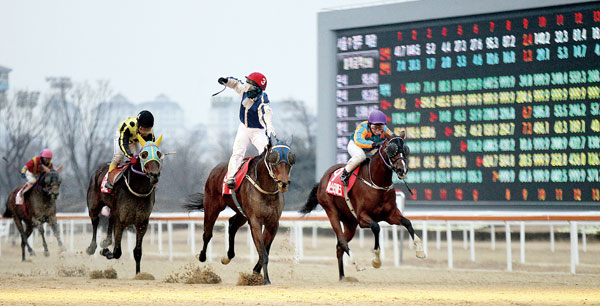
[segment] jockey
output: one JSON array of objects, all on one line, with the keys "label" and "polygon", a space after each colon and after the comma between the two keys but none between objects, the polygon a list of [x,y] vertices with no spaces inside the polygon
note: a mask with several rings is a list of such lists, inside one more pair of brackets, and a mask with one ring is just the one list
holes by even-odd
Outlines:
[{"label": "jockey", "polygon": [[386,138],[384,133],[392,137],[392,132],[386,125],[387,118],[385,114],[378,110],[374,110],[369,114],[368,121],[361,122],[356,129],[348,144],[348,152],[351,157],[347,163],[341,176],[340,177],[343,183],[347,186],[349,181],[350,173],[366,159],[365,151],[369,151],[381,146]]},{"label": "jockey", "polygon": [[238,127],[233,146],[233,151],[228,166],[228,177],[225,184],[231,189],[235,188],[235,175],[237,170],[241,164],[245,154],[247,147],[250,142],[255,146],[260,155],[268,143],[268,138],[275,135],[271,119],[272,114],[267,94],[264,91],[267,85],[267,79],[262,73],[254,72],[247,76],[245,84],[236,78],[230,77],[226,78],[222,77],[218,79],[218,83],[233,89],[241,96],[241,102],[239,116],[241,122]]},{"label": "jockey", "polygon": [[[155,141],[153,130],[154,118],[151,112],[143,110],[135,117],[128,118],[119,124],[119,129],[114,136],[114,154],[108,171],[109,173],[117,167],[125,157],[129,158],[131,163],[135,164],[137,160],[135,154],[139,153],[137,134],[139,134],[145,141]],[[108,180],[104,187],[112,190],[112,186]]]},{"label": "jockey", "polygon": [[52,151],[49,149],[44,149],[39,156],[34,157],[28,162],[23,167],[20,172],[22,176],[26,181],[25,185],[21,189],[18,194],[16,198],[21,200],[20,203],[22,203],[23,196],[37,181],[38,176],[44,172],[44,166],[52,170],[53,169],[52,158]]}]

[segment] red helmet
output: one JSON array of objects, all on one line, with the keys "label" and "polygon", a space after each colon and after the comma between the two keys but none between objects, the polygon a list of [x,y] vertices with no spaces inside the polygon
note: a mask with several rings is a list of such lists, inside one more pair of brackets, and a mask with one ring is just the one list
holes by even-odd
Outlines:
[{"label": "red helmet", "polygon": [[51,160],[52,156],[52,151],[49,149],[45,149],[41,152],[40,156],[44,158],[50,158]]},{"label": "red helmet", "polygon": [[267,85],[267,81],[266,77],[262,74],[258,72],[254,72],[247,76],[246,77],[247,79],[253,82],[263,90],[265,90]]}]

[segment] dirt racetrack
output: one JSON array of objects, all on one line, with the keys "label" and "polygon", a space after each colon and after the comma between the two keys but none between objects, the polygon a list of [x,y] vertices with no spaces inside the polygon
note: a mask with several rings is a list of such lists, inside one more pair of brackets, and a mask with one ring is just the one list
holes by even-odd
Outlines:
[{"label": "dirt racetrack", "polygon": [[[215,259],[209,264],[224,281],[217,285],[166,283],[165,279],[174,272],[181,272],[184,265],[191,263],[203,267],[191,255],[178,257],[172,262],[154,252],[155,246],[146,239],[141,271],[150,273],[157,278],[153,281],[134,280],[134,263],[124,242],[124,254],[119,261],[109,261],[100,256],[89,256],[83,252],[90,236],[77,235],[74,252],[66,252],[58,256],[55,239],[49,238],[51,257],[44,257],[38,241],[33,245],[38,255],[28,262],[20,262],[20,247],[3,241],[0,263],[0,304],[52,305],[79,304],[139,305],[182,304],[226,305],[371,305],[410,304],[424,305],[447,304],[455,305],[472,304],[504,305],[509,304],[569,305],[576,304],[600,304],[600,246],[598,241],[588,241],[587,252],[581,253],[577,276],[568,273],[568,241],[558,241],[556,253],[549,252],[548,242],[528,242],[528,264],[519,264],[518,242],[513,247],[514,272],[501,271],[506,266],[504,244],[499,241],[496,251],[489,250],[489,243],[477,242],[477,260],[474,264],[468,258],[468,251],[455,241],[455,270],[447,270],[445,245],[438,251],[434,243],[429,245],[429,258],[423,262],[414,258],[414,250],[405,248],[402,267],[394,268],[389,251],[381,269],[368,268],[360,273],[351,266],[346,266],[346,275],[357,278],[358,282],[338,282],[337,268],[333,259],[314,260],[295,263],[288,236],[283,230],[277,237],[272,251],[274,258],[269,264],[272,286],[244,287],[235,285],[240,272],[250,272],[253,265],[243,256],[249,253],[241,232],[236,244],[238,257],[225,266],[218,263],[222,248],[216,239],[214,247]],[[118,280],[92,279],[88,276],[70,277],[61,276],[65,269],[95,270],[111,268],[118,270]],[[311,241],[307,238],[305,254],[332,256],[334,243],[332,237],[320,237],[317,249],[309,247]],[[359,248],[357,242],[350,243],[356,255],[365,266],[369,263],[371,241],[367,240],[364,248]],[[179,236],[179,250],[186,250],[184,230]]]}]

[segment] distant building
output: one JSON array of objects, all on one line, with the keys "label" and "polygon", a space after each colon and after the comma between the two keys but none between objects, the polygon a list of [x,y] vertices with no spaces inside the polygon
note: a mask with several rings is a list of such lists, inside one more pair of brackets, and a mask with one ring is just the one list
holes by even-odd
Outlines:
[{"label": "distant building", "polygon": [[138,111],[133,114],[135,115],[142,110],[147,110],[151,112],[155,119],[155,124],[154,122],[156,136],[162,134],[166,137],[171,138],[178,138],[184,136],[186,130],[185,125],[185,117],[184,112],[180,105],[172,100],[164,94],[159,94],[154,100],[150,101],[144,102],[136,106]]},{"label": "distant building", "polygon": [[156,97],[154,100],[138,104],[134,104],[121,94],[117,94],[108,101],[99,105],[98,110],[106,115],[100,122],[98,128],[107,133],[107,137],[112,138],[118,127],[119,123],[129,117],[133,117],[143,110],[147,110],[151,112],[155,119],[154,126],[154,130],[157,135],[163,134],[165,138],[174,139],[184,136],[185,131],[184,112],[178,103],[170,100],[167,96],[162,94]]},{"label": "distant building", "polygon": [[[206,124],[210,127],[219,127],[219,130],[227,132],[225,134],[233,141],[238,127],[240,123],[239,115],[240,97],[216,97],[212,99],[208,123]],[[295,104],[301,102],[288,100],[278,101],[270,101],[273,117],[273,123],[276,133],[281,137],[290,137],[293,135],[296,137],[306,137],[306,129]],[[223,132],[221,135],[215,134],[211,134],[210,143],[216,143],[220,140],[218,138],[223,136]]]},{"label": "distant building", "polygon": [[0,67],[0,109],[5,108],[8,102],[7,96],[7,92],[9,88],[9,74],[11,71],[11,69],[1,66]]}]

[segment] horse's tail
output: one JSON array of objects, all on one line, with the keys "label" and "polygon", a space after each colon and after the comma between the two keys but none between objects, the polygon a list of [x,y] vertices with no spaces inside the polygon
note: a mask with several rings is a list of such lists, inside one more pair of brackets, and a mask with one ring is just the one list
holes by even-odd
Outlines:
[{"label": "horse's tail", "polygon": [[316,183],[312,189],[307,200],[305,205],[298,211],[303,214],[307,214],[314,210],[317,205],[318,205],[317,192],[319,187],[319,183]]},{"label": "horse's tail", "polygon": [[187,209],[189,211],[198,210],[203,211],[204,209],[203,202],[204,198],[204,194],[202,193],[194,193],[196,194],[189,195],[187,199],[188,203],[183,205],[183,207]]},{"label": "horse's tail", "polygon": [[9,208],[9,206],[10,194],[7,198],[5,205],[5,211],[2,216],[5,218],[12,218],[12,212]]}]

